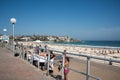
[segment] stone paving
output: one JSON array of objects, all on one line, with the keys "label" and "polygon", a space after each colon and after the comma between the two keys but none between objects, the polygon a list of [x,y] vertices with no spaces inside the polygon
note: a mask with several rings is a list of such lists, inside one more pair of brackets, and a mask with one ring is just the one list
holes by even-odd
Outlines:
[{"label": "stone paving", "polygon": [[19,57],[14,57],[11,51],[8,50],[4,48],[0,47],[0,80],[54,80],[52,77],[48,76],[47,77],[44,73],[33,66]]}]

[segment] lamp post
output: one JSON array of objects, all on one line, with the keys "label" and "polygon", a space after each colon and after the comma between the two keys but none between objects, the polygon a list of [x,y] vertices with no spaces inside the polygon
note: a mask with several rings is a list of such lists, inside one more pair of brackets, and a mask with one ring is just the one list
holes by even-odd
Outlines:
[{"label": "lamp post", "polygon": [[6,33],[7,29],[4,28],[3,31],[3,41],[5,41],[6,37]]},{"label": "lamp post", "polygon": [[15,18],[11,18],[10,21],[12,23],[13,27],[13,55],[14,53],[14,26],[16,22],[16,19]]},{"label": "lamp post", "polygon": [[7,38],[6,37],[7,28],[6,30],[4,27],[3,32],[4,32],[3,35],[3,39]]},{"label": "lamp post", "polygon": [[6,35],[7,28],[6,30],[4,27],[3,32],[5,32],[4,36],[5,35]]}]

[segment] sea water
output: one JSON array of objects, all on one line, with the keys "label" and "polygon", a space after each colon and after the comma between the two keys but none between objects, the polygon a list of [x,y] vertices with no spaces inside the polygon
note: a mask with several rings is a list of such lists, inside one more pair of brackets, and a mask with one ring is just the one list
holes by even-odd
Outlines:
[{"label": "sea water", "polygon": [[83,46],[91,46],[104,47],[113,47],[120,48],[120,41],[82,41],[78,42],[57,42],[57,44],[70,45]]}]

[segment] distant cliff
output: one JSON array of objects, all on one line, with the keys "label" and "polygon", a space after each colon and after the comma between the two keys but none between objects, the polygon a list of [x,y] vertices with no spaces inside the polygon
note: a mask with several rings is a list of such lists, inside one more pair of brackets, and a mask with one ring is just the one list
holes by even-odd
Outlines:
[{"label": "distant cliff", "polygon": [[18,37],[17,35],[16,40],[22,40],[27,39],[29,41],[33,41],[37,40],[46,41],[59,42],[77,42],[81,41],[67,36],[49,36],[43,35],[45,36],[41,35],[43,36],[39,35],[33,35],[31,36],[20,36]]}]

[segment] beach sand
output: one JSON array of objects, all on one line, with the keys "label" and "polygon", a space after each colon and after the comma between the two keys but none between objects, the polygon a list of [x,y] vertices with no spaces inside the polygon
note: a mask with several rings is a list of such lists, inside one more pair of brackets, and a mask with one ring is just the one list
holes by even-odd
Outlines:
[{"label": "beach sand", "polygon": [[[76,46],[61,45],[51,44],[47,44],[48,48],[50,49],[54,49],[60,51],[64,51],[65,50],[69,53],[70,52],[71,53],[78,54],[82,54],[86,55],[99,57],[104,58],[116,60],[120,60],[120,49],[116,48],[116,49],[109,48],[105,48],[93,47],[82,47],[78,46],[80,47]],[[108,65],[108,62],[106,61],[104,61],[92,59],[92,61],[98,62],[101,63],[107,63]],[[69,56],[77,58],[81,59],[85,59],[83,60],[87,59],[82,57],[81,58],[77,57],[72,55],[72,56],[70,54]],[[120,64],[116,63],[113,63],[113,65],[118,66],[120,66]]]},{"label": "beach sand", "polygon": [[[22,43],[23,45],[32,46],[36,47],[37,46],[41,45],[41,47],[44,47],[46,44],[48,49],[49,49],[61,51],[64,52],[62,51],[67,50],[65,51],[69,53],[80,54],[92,56],[99,57],[103,58],[116,60],[120,60],[120,48],[112,48],[98,47],[83,46],[74,46],[66,45],[52,44],[40,43],[32,42],[20,42],[20,45]],[[109,63],[108,61],[104,61],[93,59],[90,60],[92,61],[102,63],[110,64]],[[83,60],[87,59],[86,58],[82,57],[81,58],[77,56],[70,55],[68,56],[73,57]],[[111,65],[120,66],[120,64],[116,63],[114,63]]]},{"label": "beach sand", "polygon": [[[67,50],[67,52],[71,52],[77,54],[84,54],[92,56],[97,56],[105,58],[110,58],[116,60],[120,60],[120,53],[117,52],[117,50],[113,49],[98,48],[84,47],[67,46],[60,45],[48,44],[47,45],[49,49],[53,49],[61,51]],[[120,78],[120,63],[114,64],[113,62],[113,65],[108,65],[108,62],[106,61],[102,61],[94,59],[91,59],[90,72],[91,75],[98,77],[102,80],[119,80]],[[72,56],[68,55],[68,54],[66,55],[70,57],[70,68],[71,68],[75,69],[79,71],[86,72],[86,62],[85,58],[78,56],[80,57]],[[70,69],[69,76],[69,80],[85,80],[86,78],[86,76],[81,74],[79,74],[71,70]],[[61,75],[61,72],[58,72],[58,66],[55,66],[54,71],[54,75]],[[96,79],[91,79],[90,77],[90,80],[94,80]],[[111,53],[108,52],[110,51]],[[43,44],[42,46],[44,46]],[[106,64],[103,64],[104,63]]]},{"label": "beach sand", "polygon": [[[90,75],[96,76],[97,77],[101,79],[102,80],[119,80],[120,78],[120,74],[119,76],[120,72],[120,67],[106,64],[99,63],[91,61],[90,66]],[[70,58],[70,68],[74,69],[78,71],[80,71],[86,73],[86,61],[85,60],[81,60],[74,58]],[[68,75],[69,76],[69,80],[86,80],[86,76],[75,72],[71,70],[70,71]],[[55,76],[60,75],[61,75],[61,70],[59,73],[58,70],[58,66],[55,66],[54,71],[54,75],[57,75]],[[90,80],[94,80],[96,79],[90,78]]]},{"label": "beach sand", "polygon": [[[120,60],[120,51],[118,54],[117,50],[119,49],[113,49],[97,48],[86,47],[70,46],[57,45],[51,44],[47,44],[48,48],[53,49],[55,49],[61,51],[67,50],[67,52],[71,52],[77,54],[83,54],[91,56],[95,56],[104,58],[111,59],[109,58],[116,60]],[[110,66],[108,61],[104,61],[93,59],[91,59],[90,72],[91,75],[98,77],[102,80],[119,80],[120,78],[119,73],[120,75],[120,63],[114,63],[111,65]],[[75,69],[79,71],[86,72],[86,58],[82,57],[79,56],[79,57],[69,55],[67,55],[71,57],[70,60],[70,68],[71,68]],[[86,78],[86,76],[81,74],[79,74],[75,72],[70,70],[69,76],[69,80],[85,80]],[[57,72],[57,68],[56,66],[54,71],[56,72],[53,74],[58,74],[58,75],[61,73]],[[96,80],[91,78],[90,78],[90,80]]]}]

